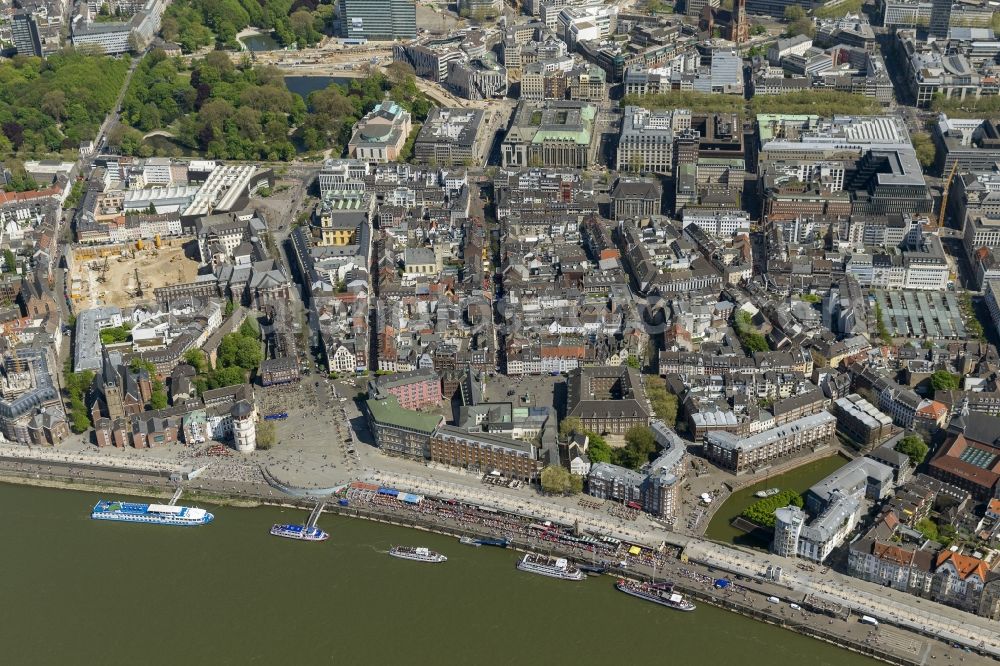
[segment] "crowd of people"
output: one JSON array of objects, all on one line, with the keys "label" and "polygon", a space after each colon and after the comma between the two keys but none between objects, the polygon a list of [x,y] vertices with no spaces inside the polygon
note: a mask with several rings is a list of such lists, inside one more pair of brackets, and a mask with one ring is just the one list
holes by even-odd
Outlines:
[{"label": "crowd of people", "polygon": [[638,517],[640,513],[640,510],[626,505],[612,505],[609,509],[609,513],[613,516],[624,520],[635,521]]},{"label": "crowd of people", "polygon": [[557,544],[562,549],[577,552],[579,560],[594,562],[606,567],[619,566],[624,563],[626,567],[642,566],[655,567],[678,555],[676,549],[653,550],[623,543],[619,540],[590,535],[577,535],[573,527],[557,524],[550,521],[534,522],[522,516],[450,500],[422,497],[416,500],[405,501],[394,495],[379,492],[377,487],[358,483],[344,491],[350,505],[369,507],[384,511],[438,519],[468,531],[513,539],[524,543]]}]

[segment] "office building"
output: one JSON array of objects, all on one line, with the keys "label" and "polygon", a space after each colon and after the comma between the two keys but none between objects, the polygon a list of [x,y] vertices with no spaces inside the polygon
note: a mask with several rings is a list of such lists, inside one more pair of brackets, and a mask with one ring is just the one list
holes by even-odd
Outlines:
[{"label": "office building", "polygon": [[772,550],[775,554],[786,557],[800,557],[822,563],[836,547],[840,545],[853,530],[858,521],[861,505],[858,499],[839,495],[815,520],[807,523],[807,514],[796,506],[789,506],[775,511],[774,539],[772,543]]},{"label": "office building", "polygon": [[579,418],[584,427],[598,433],[606,432],[622,434],[632,427],[649,425],[650,419],[649,407],[638,371],[624,365],[620,366],[594,366],[574,369],[570,374],[567,384],[567,415]]},{"label": "office building", "polygon": [[674,111],[652,111],[639,107],[628,106],[624,110],[617,154],[617,170],[622,171],[672,173],[674,135],[673,123]]},{"label": "office building", "polygon": [[342,36],[346,38],[387,41],[399,39],[414,39],[417,33],[415,3],[411,0],[339,0],[339,16],[341,23]]},{"label": "office building", "polygon": [[502,0],[458,0],[457,4],[460,16],[467,17],[477,20],[496,17],[500,14],[503,5]]},{"label": "office building", "polygon": [[595,124],[598,108],[590,103],[571,101],[553,101],[539,102],[521,101],[518,106],[501,147],[502,166],[537,167],[555,168],[566,167],[587,169],[595,163],[598,142]]},{"label": "office building", "polygon": [[941,39],[946,39],[948,36],[952,7],[952,0],[932,0],[930,23],[928,32],[932,36]]},{"label": "office building", "polygon": [[27,12],[14,13],[11,27],[13,42],[18,55],[33,56],[41,56],[43,52],[37,24],[34,16]]},{"label": "office building", "polygon": [[374,437],[377,446],[387,454],[421,460],[429,459],[431,438],[437,428],[444,423],[444,418],[439,415],[419,412],[403,409],[394,395],[390,394],[381,399],[370,399],[366,401],[366,409],[369,428]]},{"label": "office building", "polygon": [[505,477],[529,481],[538,478],[543,467],[538,448],[534,443],[503,435],[484,432],[468,431],[461,428],[449,426],[440,426],[430,438],[430,458],[432,462],[459,468],[485,475],[495,470]]},{"label": "office building", "polygon": [[950,424],[948,437],[930,462],[928,472],[930,476],[954,485],[969,492],[976,501],[985,501],[996,496],[1000,489],[1000,418],[977,412],[962,413]]},{"label": "office building", "polygon": [[865,399],[856,394],[851,394],[834,401],[834,413],[838,420],[837,429],[852,440],[864,446],[870,446],[883,441],[892,435],[894,431],[891,417],[883,413]]},{"label": "office building", "polygon": [[613,218],[620,220],[661,214],[661,207],[662,189],[659,182],[651,180],[630,179],[620,178],[611,192],[611,198],[613,209]]},{"label": "office building", "polygon": [[737,474],[765,468],[776,460],[808,450],[815,450],[829,444],[836,427],[836,419],[826,411],[806,416],[777,427],[745,437],[721,430],[711,431],[706,435],[705,446],[706,457],[721,467]]},{"label": "office building", "polygon": [[441,380],[437,373],[430,369],[419,369],[407,372],[397,373],[374,378],[369,384],[369,394],[376,397],[390,394],[396,397],[400,405],[405,409],[415,410],[425,407],[437,407],[442,400]]},{"label": "office building", "polygon": [[436,107],[431,110],[418,135],[414,145],[414,158],[418,163],[440,166],[449,166],[465,164],[482,164],[485,152],[489,143],[489,137],[485,136],[484,112],[478,109],[446,108]]}]

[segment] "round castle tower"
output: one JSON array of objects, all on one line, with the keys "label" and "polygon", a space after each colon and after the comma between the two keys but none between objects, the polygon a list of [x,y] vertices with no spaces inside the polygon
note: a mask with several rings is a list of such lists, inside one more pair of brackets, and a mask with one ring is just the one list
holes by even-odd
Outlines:
[{"label": "round castle tower", "polygon": [[254,410],[246,400],[240,400],[233,405],[231,412],[234,448],[241,453],[249,453],[254,451],[256,446],[256,431]]}]

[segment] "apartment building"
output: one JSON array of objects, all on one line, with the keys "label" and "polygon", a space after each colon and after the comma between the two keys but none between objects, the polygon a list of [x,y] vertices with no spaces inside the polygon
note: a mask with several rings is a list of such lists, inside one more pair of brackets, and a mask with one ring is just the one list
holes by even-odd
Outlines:
[{"label": "apartment building", "polygon": [[808,449],[816,449],[828,444],[836,429],[836,419],[827,412],[819,412],[753,435],[742,437],[721,430],[708,432],[705,441],[705,456],[721,467],[738,475],[766,467],[772,462]]}]

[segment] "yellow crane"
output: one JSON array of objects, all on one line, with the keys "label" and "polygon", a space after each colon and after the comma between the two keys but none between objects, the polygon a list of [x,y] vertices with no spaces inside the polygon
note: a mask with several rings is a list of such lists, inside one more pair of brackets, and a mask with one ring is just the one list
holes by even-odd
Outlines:
[{"label": "yellow crane", "polygon": [[953,179],[956,174],[959,163],[957,158],[953,163],[953,164],[945,181],[943,187],[943,191],[939,214],[937,222],[937,228],[941,229],[944,225],[951,184]]}]

